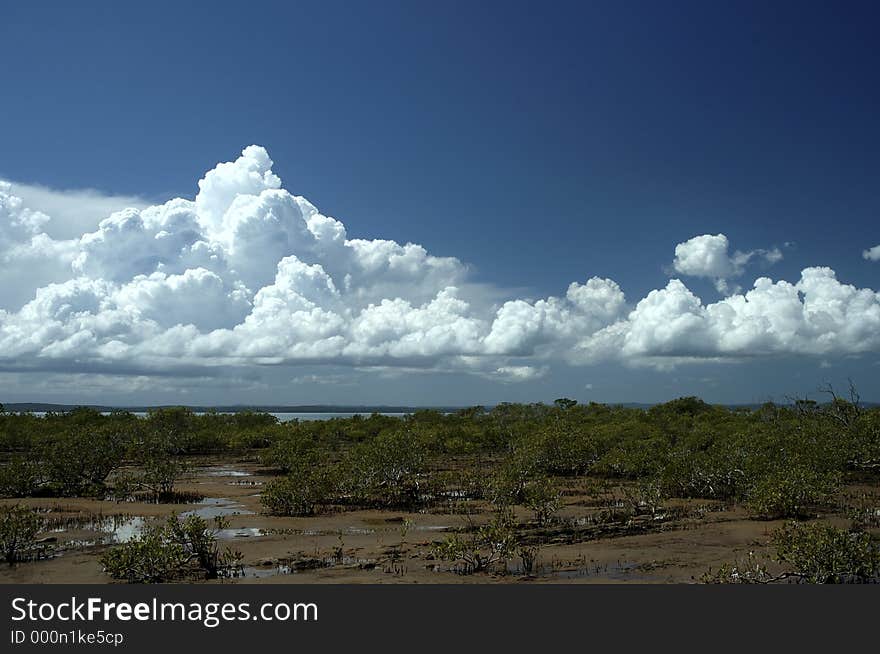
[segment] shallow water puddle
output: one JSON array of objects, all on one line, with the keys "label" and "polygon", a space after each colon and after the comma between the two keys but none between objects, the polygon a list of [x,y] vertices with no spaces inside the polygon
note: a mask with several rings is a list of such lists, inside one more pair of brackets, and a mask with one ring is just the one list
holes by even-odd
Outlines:
[{"label": "shallow water puddle", "polygon": [[110,531],[110,538],[112,542],[119,543],[123,543],[128,542],[141,534],[145,523],[145,517],[135,516],[121,522],[116,523]]},{"label": "shallow water puddle", "polygon": [[261,528],[255,527],[243,527],[241,528],[227,528],[214,531],[215,536],[219,539],[224,540],[228,540],[240,538],[260,537],[267,534]]},{"label": "shallow water puddle", "polygon": [[[376,529],[368,527],[352,526],[348,526],[337,530],[300,530],[296,533],[309,536],[328,535],[338,534],[341,535],[370,535],[378,533],[398,533],[404,528],[396,526],[380,529]],[[449,530],[451,527],[444,525],[410,525],[406,530],[412,532],[440,532]]]},{"label": "shallow water puddle", "polygon": [[273,567],[263,567],[245,566],[231,577],[235,578],[263,578],[281,575],[295,574],[298,572],[287,565],[278,565]]},{"label": "shallow water puddle", "polygon": [[346,527],[340,531],[341,534],[356,535],[369,535],[375,533],[374,529],[358,527]]},{"label": "shallow water puddle", "polygon": [[140,534],[145,524],[145,518],[141,516],[119,515],[104,517],[95,516],[69,519],[62,525],[51,529],[51,533],[64,533],[81,530],[103,533],[105,535],[96,541],[80,540],[70,540],[67,545],[82,546],[93,545],[97,542],[108,544],[128,542]]},{"label": "shallow water puddle", "polygon": [[252,473],[245,471],[233,469],[231,466],[211,466],[202,469],[200,472],[206,476],[215,477],[247,477],[252,476]]},{"label": "shallow water puddle", "polygon": [[[122,521],[107,519],[97,526],[96,531],[102,531],[108,534],[102,541],[106,544],[116,544],[128,542],[140,535],[143,531],[147,519],[138,515]],[[244,527],[240,528],[226,528],[212,531],[219,540],[230,540],[240,538],[258,537],[266,534],[260,528],[252,527]]]},{"label": "shallow water puddle", "polygon": [[[102,535],[94,540],[75,539],[67,542],[68,547],[83,547],[101,544],[105,545],[126,543],[141,535],[150,517],[134,515],[120,515],[104,516],[94,515],[78,516],[61,519],[57,525],[49,529],[50,533],[62,534],[77,531],[88,531],[97,533]],[[207,498],[199,502],[199,508],[181,513],[181,517],[197,516],[209,521],[216,517],[254,514],[254,512],[246,509],[240,504],[229,498]],[[226,528],[214,531],[217,538],[223,540],[256,537],[267,535],[262,529],[254,527],[241,527],[239,528]]]},{"label": "shallow water puddle", "polygon": [[217,517],[240,515],[253,515],[254,512],[246,509],[240,504],[229,498],[206,498],[198,503],[202,505],[200,508],[182,513],[181,516],[188,516],[195,515],[207,520]]},{"label": "shallow water puddle", "polygon": [[[591,563],[574,566],[556,567],[560,564],[537,564],[531,576],[541,578],[571,579],[588,578],[603,579],[619,581],[632,581],[636,582],[646,579],[645,575],[639,573],[639,565],[631,562],[618,562],[614,564],[608,564],[596,562]],[[518,563],[510,562],[507,567],[508,574],[519,575],[524,575],[523,567]]]}]

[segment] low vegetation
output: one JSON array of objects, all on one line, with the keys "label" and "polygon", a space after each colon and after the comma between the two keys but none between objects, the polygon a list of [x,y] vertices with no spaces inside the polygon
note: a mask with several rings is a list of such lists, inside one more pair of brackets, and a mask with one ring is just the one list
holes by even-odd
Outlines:
[{"label": "low vegetation", "polygon": [[[471,574],[491,569],[497,565],[504,564],[514,553],[516,546],[515,525],[511,514],[501,511],[489,524],[479,527],[471,527],[466,533],[453,535],[433,547],[433,554],[436,559],[452,563],[452,570],[461,574]],[[530,554],[526,552],[527,559]]]},{"label": "low vegetation", "polygon": [[6,562],[10,565],[37,557],[43,553],[42,549],[37,542],[36,537],[42,527],[42,520],[34,511],[22,506],[0,506],[0,554]]},{"label": "low vegetation", "polygon": [[[774,541],[781,572],[804,581],[868,579],[871,565],[854,564],[876,550],[878,526],[876,503],[847,507],[855,527],[844,536],[814,518],[837,510],[843,490],[857,484],[875,488],[880,477],[880,409],[864,407],[853,389],[845,399],[829,388],[824,402],[802,399],[783,405],[769,403],[755,408],[726,408],[690,396],[646,409],[577,402],[563,398],[552,404],[502,404],[492,408],[475,407],[449,414],[422,410],[402,418],[379,416],[281,423],[268,413],[197,414],[183,408],[159,409],[142,418],[122,411],[106,415],[87,409],[41,416],[0,412],[0,497],[86,497],[174,502],[181,480],[202,456],[239,456],[262,464],[271,478],[260,490],[263,512],[278,516],[315,516],[326,512],[365,509],[396,511],[442,511],[464,515],[484,513],[471,527],[434,543],[433,559],[468,575],[496,568],[518,556],[523,570],[534,567],[535,551],[547,540],[613,536],[660,528],[673,517],[684,515],[681,503],[739,511],[754,520],[795,520]],[[231,564],[230,554],[219,550],[207,525],[177,519],[148,529],[136,540],[108,551],[102,562],[112,577],[131,581],[160,581],[198,575],[221,577]],[[577,525],[565,515],[566,495],[573,488],[587,489],[601,508],[581,517]],[[723,578],[764,578],[747,566],[725,571]],[[28,529],[22,526],[14,549],[25,553]],[[849,559],[824,563],[832,550]]]},{"label": "low vegetation", "polygon": [[157,583],[195,578],[214,579],[223,576],[232,576],[240,567],[240,554],[227,548],[220,548],[215,533],[226,526],[220,518],[216,519],[212,529],[202,517],[194,516],[180,517],[173,515],[165,522],[148,526],[137,536],[128,542],[111,548],[99,559],[105,570],[112,578],[132,583]]},{"label": "low vegetation", "polygon": [[723,566],[717,571],[707,573],[704,580],[711,583],[773,583],[785,581],[820,584],[863,583],[880,581],[880,547],[868,533],[856,530],[849,530],[822,523],[800,523],[790,522],[773,534],[772,541],[775,552],[773,560],[781,570],[771,574],[768,564],[760,561],[753,553],[747,562]]}]

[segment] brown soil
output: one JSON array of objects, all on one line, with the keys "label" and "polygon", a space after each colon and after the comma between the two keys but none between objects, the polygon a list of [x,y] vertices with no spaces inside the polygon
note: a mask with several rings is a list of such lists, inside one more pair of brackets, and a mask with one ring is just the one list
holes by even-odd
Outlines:
[{"label": "brown soil", "polygon": [[[573,480],[554,522],[543,527],[530,523],[520,534],[526,542],[541,544],[533,576],[519,575],[519,558],[508,561],[508,571],[462,575],[450,570],[450,563],[432,559],[431,543],[444,539],[449,532],[487,521],[491,514],[486,506],[470,502],[474,515],[468,516],[440,507],[417,513],[377,510],[340,510],[312,517],[274,517],[260,514],[259,489],[272,475],[253,462],[229,460],[204,461],[179,487],[180,491],[196,493],[221,504],[232,531],[224,532],[223,544],[242,552],[246,576],[211,583],[693,583],[709,569],[745,558],[750,551],[769,559],[768,537],[782,522],[752,520],[744,510],[702,500],[669,502],[656,516],[648,515],[617,519],[607,517],[614,489],[599,498],[588,494]],[[6,504],[18,502],[43,509],[55,529],[40,536],[53,540],[54,555],[47,559],[0,567],[0,583],[107,583],[112,581],[102,570],[97,558],[112,542],[107,531],[114,517],[123,524],[132,516],[154,519],[174,513],[206,508],[209,504],[165,504],[105,501],[75,498],[3,500]],[[879,486],[846,488],[845,493],[864,491],[877,494]],[[842,516],[830,509],[822,516],[847,525]],[[529,523],[531,516],[520,508],[516,517],[521,523]]]}]

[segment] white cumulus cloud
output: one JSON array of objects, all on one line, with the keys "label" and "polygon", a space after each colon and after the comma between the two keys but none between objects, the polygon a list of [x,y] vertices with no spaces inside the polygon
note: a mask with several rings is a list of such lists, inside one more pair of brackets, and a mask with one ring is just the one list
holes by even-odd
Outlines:
[{"label": "white cumulus cloud", "polygon": [[[342,222],[322,213],[309,200],[286,191],[265,148],[250,145],[233,161],[218,164],[200,180],[194,199],[177,198],[152,206],[118,197],[98,201],[94,192],[63,194],[86,205],[80,209],[50,204],[51,191],[43,190],[39,206],[58,209],[86,227],[78,234],[50,231],[55,217],[28,204],[10,183],[0,185],[0,370],[13,374],[101,374],[107,379],[179,374],[201,379],[233,368],[237,374],[263,366],[327,364],[361,370],[468,372],[504,382],[533,381],[549,373],[552,363],[583,365],[605,359],[652,365],[790,354],[836,355],[880,351],[880,299],[875,291],[841,283],[829,268],[806,268],[797,283],[759,278],[748,292],[733,291],[721,301],[705,304],[677,278],[632,304],[614,280],[598,277],[571,283],[563,294],[539,298],[517,298],[473,281],[467,266],[456,258],[435,256],[419,245],[379,239],[350,239]],[[679,274],[713,279],[720,288],[743,273],[756,257],[770,264],[782,257],[777,249],[730,253],[726,236],[701,235],[677,246],[674,267]],[[106,215],[93,215],[102,206]]]},{"label": "white cumulus cloud", "polygon": [[833,269],[816,267],[804,269],[797,284],[760,277],[749,292],[732,295],[718,302],[704,305],[679,279],[670,280],[665,288],[651,291],[626,318],[585,338],[577,347],[586,360],[613,358],[657,363],[663,360],[682,360],[747,357],[786,354],[824,355],[880,351],[880,293],[839,282]]},{"label": "white cumulus cloud", "polygon": [[541,378],[547,374],[548,370],[547,366],[538,367],[528,366],[502,366],[496,369],[495,374],[504,381],[509,382],[523,382]]},{"label": "white cumulus cloud", "polygon": [[24,205],[51,218],[45,225],[45,232],[54,239],[63,240],[77,238],[84,233],[94,230],[102,219],[115,212],[127,208],[146,208],[151,203],[140,197],[128,195],[110,195],[94,189],[58,190],[36,184],[30,184],[7,180],[7,192],[21,200]]},{"label": "white cumulus cloud", "polygon": [[863,251],[862,255],[864,259],[871,261],[880,261],[880,244],[869,249]]},{"label": "white cumulus cloud", "polygon": [[735,251],[729,254],[729,243],[726,235],[720,233],[716,235],[706,234],[697,236],[675,246],[674,270],[682,275],[709,278],[713,279],[719,293],[727,293],[731,290],[728,285],[729,279],[741,276],[750,262],[759,258],[770,265],[784,258],[779,248],[753,250],[748,252]]}]

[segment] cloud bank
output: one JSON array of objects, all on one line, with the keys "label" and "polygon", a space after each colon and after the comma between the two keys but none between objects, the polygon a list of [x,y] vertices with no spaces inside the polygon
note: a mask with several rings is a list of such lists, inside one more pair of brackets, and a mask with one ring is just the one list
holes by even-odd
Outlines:
[{"label": "cloud bank", "polygon": [[114,212],[128,207],[145,208],[151,204],[138,196],[110,195],[94,189],[56,190],[42,185],[16,182],[8,182],[8,193],[17,197],[29,208],[51,216],[51,220],[46,225],[46,234],[57,239],[68,239],[77,238],[84,233],[94,230],[102,219]]},{"label": "cloud bank", "polygon": [[[746,292],[734,292],[720,301],[706,305],[677,278],[632,304],[615,281],[598,277],[571,283],[562,295],[536,299],[507,298],[499,303],[471,278],[467,266],[454,257],[434,256],[418,244],[349,238],[343,223],[322,213],[311,202],[284,189],[265,148],[250,145],[236,160],[219,164],[200,180],[194,200],[176,198],[155,206],[134,205],[108,214],[83,233],[69,236],[51,225],[56,218],[27,204],[7,182],[0,185],[0,371],[119,375],[183,374],[205,377],[224,367],[316,364],[471,372],[507,383],[540,379],[553,361],[582,366],[605,360],[653,366],[765,356],[849,354],[880,351],[880,295],[840,282],[831,268],[806,268],[796,283],[762,277]],[[750,261],[776,262],[782,256],[777,249],[730,253],[726,235],[701,235],[675,247],[674,269],[681,275],[710,278],[726,291],[727,280],[742,276]]]}]

